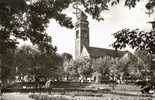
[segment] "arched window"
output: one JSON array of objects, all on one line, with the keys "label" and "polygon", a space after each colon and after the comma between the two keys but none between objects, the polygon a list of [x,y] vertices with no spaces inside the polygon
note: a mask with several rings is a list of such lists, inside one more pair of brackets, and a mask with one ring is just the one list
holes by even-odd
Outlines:
[{"label": "arched window", "polygon": [[76,33],[76,38],[79,38],[79,30],[77,30]]}]

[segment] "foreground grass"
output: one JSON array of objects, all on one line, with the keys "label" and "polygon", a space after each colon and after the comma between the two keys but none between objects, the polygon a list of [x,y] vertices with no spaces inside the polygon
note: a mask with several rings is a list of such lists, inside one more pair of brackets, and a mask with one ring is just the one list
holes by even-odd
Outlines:
[{"label": "foreground grass", "polygon": [[131,96],[123,96],[108,94],[104,94],[101,96],[102,95],[98,96],[71,96],[61,95],[53,96],[55,95],[51,96],[53,95],[47,95],[37,94],[33,94],[28,97],[35,99],[33,100],[155,100],[155,98],[149,97],[145,97]]}]

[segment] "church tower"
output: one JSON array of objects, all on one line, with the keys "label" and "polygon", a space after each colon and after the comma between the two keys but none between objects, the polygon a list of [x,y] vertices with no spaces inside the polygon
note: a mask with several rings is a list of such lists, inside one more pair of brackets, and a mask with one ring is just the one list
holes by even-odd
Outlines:
[{"label": "church tower", "polygon": [[89,22],[87,21],[87,17],[82,11],[78,17],[77,16],[77,21],[75,27],[76,34],[75,43],[75,59],[79,58],[81,54],[83,46],[88,47],[89,47],[89,26],[88,28]]}]

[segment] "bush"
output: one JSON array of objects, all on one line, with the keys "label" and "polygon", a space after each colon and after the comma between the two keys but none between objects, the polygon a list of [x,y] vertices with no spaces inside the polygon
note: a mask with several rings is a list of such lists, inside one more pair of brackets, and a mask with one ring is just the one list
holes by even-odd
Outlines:
[{"label": "bush", "polygon": [[55,96],[57,97],[45,95],[37,94],[39,95],[35,94],[31,94],[29,97],[35,100],[74,100],[72,98],[68,98],[63,96]]}]

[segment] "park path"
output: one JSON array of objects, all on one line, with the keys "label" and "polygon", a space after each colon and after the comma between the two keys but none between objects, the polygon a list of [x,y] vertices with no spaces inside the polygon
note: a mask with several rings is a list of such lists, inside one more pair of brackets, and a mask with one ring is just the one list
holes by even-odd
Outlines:
[{"label": "park path", "polygon": [[[7,93],[3,94],[0,98],[0,99],[1,100],[1,99],[4,100],[32,100],[34,99],[30,99],[28,96],[30,95],[28,93],[24,94],[25,93]],[[4,99],[2,99],[2,98],[3,98]]]}]

